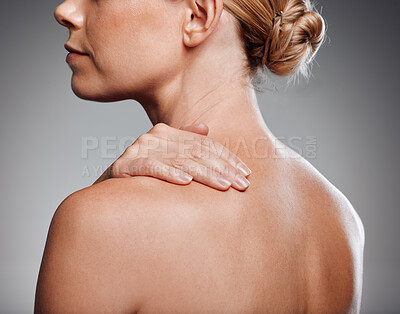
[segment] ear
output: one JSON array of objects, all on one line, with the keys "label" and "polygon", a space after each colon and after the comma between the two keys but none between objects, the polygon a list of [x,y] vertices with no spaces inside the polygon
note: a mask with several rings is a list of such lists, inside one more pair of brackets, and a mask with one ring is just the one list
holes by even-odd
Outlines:
[{"label": "ear", "polygon": [[198,45],[208,38],[217,26],[219,22],[223,9],[223,0],[187,0],[188,6],[185,13],[185,19],[183,27],[183,40],[186,47],[194,47]]}]

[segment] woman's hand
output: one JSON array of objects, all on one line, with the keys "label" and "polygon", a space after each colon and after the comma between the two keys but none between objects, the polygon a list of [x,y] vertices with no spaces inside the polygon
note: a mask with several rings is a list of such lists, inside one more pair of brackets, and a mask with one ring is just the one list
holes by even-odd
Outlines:
[{"label": "woman's hand", "polygon": [[109,178],[117,178],[137,176],[152,176],[172,183],[184,185],[194,180],[219,190],[227,190],[231,186],[238,190],[243,191],[247,189],[250,183],[246,178],[252,171],[235,155],[221,144],[207,137],[209,131],[207,126],[202,124],[187,126],[180,130],[161,123],[154,126],[149,132],[142,135],[130,146],[124,152],[103,174],[94,184],[101,182]]}]

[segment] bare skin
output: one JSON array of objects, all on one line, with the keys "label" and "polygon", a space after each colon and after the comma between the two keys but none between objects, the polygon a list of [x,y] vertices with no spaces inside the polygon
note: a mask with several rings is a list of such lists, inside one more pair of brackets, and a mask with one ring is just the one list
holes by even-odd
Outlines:
[{"label": "bare skin", "polygon": [[[41,282],[46,292],[41,294],[39,285],[38,313],[41,305],[45,305],[45,312],[58,312],[68,308],[73,312],[133,312],[152,313],[156,312],[191,313],[205,312],[220,313],[260,312],[283,313],[295,312],[328,313],[356,312],[359,308],[361,285],[363,233],[359,218],[346,198],[303,159],[281,158],[283,159],[244,159],[252,167],[251,186],[244,194],[233,190],[221,192],[195,182],[187,186],[178,186],[148,177],[135,177],[127,179],[111,179],[73,194],[59,208],[52,224],[43,264]],[[270,142],[265,149],[273,149]]]},{"label": "bare skin", "polygon": [[[186,0],[173,7],[175,13],[159,10],[155,12],[142,1],[135,2],[141,9],[142,16],[136,17],[144,32],[166,14],[171,27],[182,26],[182,32],[172,33],[166,45],[175,45],[175,35],[187,49],[175,49],[173,61],[182,70],[158,80],[151,92],[141,89],[138,76],[124,86],[144,107],[153,123],[163,122],[176,128],[201,121],[210,127],[209,136],[227,147],[249,166],[251,186],[243,193],[235,190],[219,191],[196,182],[182,187],[149,177],[109,179],[72,194],[59,206],[51,225],[38,281],[35,309],[36,313],[170,313],[300,313],[343,313],[360,311],[364,233],[361,221],[346,197],[305,160],[280,144],[267,128],[258,109],[254,91],[246,82],[237,78],[243,63],[239,39],[231,20],[222,10],[222,0]],[[86,84],[94,84],[100,91],[105,86],[114,100],[127,95],[100,76],[108,70],[97,71],[87,59],[76,59],[73,68],[73,89],[82,98],[107,101],[107,97]],[[75,10],[58,11],[58,20],[67,19],[73,26],[81,22],[88,27],[97,11],[86,1],[70,0],[67,4]],[[109,23],[112,12],[108,10],[101,22]],[[154,68],[138,74],[152,77]],[[99,43],[110,35],[107,30],[99,39]],[[127,5],[125,0],[115,6]],[[94,35],[89,28],[84,33]],[[71,35],[78,34],[70,27]],[[118,22],[125,21],[124,14]],[[159,3],[155,0],[145,3]]]}]

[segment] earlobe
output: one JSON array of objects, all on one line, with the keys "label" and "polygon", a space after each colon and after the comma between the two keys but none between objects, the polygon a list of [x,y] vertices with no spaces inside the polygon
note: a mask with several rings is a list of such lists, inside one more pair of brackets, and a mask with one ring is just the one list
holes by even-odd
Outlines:
[{"label": "earlobe", "polygon": [[206,39],[213,31],[217,25],[221,16],[223,7],[223,0],[188,0],[189,6],[187,12],[187,18],[184,24],[183,35],[183,39],[185,46],[190,47],[194,47],[198,45]]}]

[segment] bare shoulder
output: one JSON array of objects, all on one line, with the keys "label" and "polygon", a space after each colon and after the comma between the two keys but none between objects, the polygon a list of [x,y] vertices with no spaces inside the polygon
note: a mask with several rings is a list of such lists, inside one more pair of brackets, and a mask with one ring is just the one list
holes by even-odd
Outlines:
[{"label": "bare shoulder", "polygon": [[[181,312],[187,312],[193,307],[192,300],[199,297],[199,290],[193,287],[208,287],[202,276],[198,276],[198,271],[205,268],[204,252],[213,252],[217,248],[210,247],[223,231],[218,228],[224,226],[227,221],[212,215],[216,212],[206,206],[214,204],[213,193],[223,193],[194,182],[188,186],[175,185],[147,177],[134,177],[125,179],[110,179],[74,193],[65,199],[56,211],[50,228],[38,282],[35,310],[39,313],[46,312],[57,313],[67,308],[74,312],[133,312],[144,307],[150,312],[158,309],[179,307]],[[211,308],[219,304],[212,304],[216,291],[199,289]],[[222,296],[227,291],[221,287],[219,292]],[[217,259],[218,254],[211,254],[209,258]],[[215,282],[220,282],[220,278],[213,278]],[[241,194],[232,192],[223,195]],[[210,226],[209,221],[213,221],[214,225]],[[209,265],[216,265],[211,260]],[[205,192],[209,197],[203,198]]]},{"label": "bare shoulder", "polygon": [[330,219],[333,225],[336,223],[343,228],[347,238],[354,244],[358,243],[363,247],[365,236],[363,224],[358,214],[352,204],[346,196],[314,167],[307,161],[302,159],[297,161],[294,166],[296,174],[294,181],[299,198],[301,198],[303,205],[307,206],[307,214],[311,216],[317,221],[324,218]]},{"label": "bare shoulder", "polygon": [[[62,216],[66,219],[74,219],[86,223],[100,224],[103,220],[109,226],[114,226],[113,224],[125,223],[132,222],[132,219],[144,219],[144,216],[154,216],[158,213],[163,213],[169,207],[176,208],[184,204],[185,195],[184,190],[187,190],[187,186],[174,185],[154,178],[143,176],[138,176],[129,178],[113,178],[83,189],[72,194],[65,199],[57,210],[56,216]],[[118,229],[119,231],[121,226],[117,225]]]},{"label": "bare shoulder", "polygon": [[[143,288],[139,285],[142,281],[139,274],[136,270],[140,264],[145,264],[140,254],[140,249],[151,243],[150,236],[150,228],[146,228],[146,223],[137,223],[145,221],[145,216],[150,223],[150,213],[157,215],[149,206],[156,208],[160,204],[151,200],[162,199],[163,191],[151,189],[156,183],[156,179],[145,178],[131,179],[111,179],[76,192],[67,197],[60,205],[53,217],[49,231],[39,276],[36,294],[35,313],[56,313],[68,309],[72,312],[129,312],[137,308],[142,296]],[[147,227],[153,225],[148,222]]]},{"label": "bare shoulder", "polygon": [[143,176],[137,176],[132,178],[110,179],[78,191],[67,197],[58,208],[53,218],[52,227],[64,226],[72,229],[75,225],[87,233],[92,232],[103,244],[108,242],[112,245],[117,245],[116,240],[122,245],[127,245],[121,240],[129,238],[129,241],[138,244],[138,239],[161,227],[162,223],[168,224],[168,215],[177,218],[179,211],[186,211],[191,203],[185,201],[190,187],[171,184],[154,178]]},{"label": "bare shoulder", "polygon": [[[207,230],[207,220],[202,216],[205,207],[198,204],[213,205],[213,194],[222,193],[195,182],[187,186],[175,185],[154,178],[141,176],[121,179],[110,179],[73,193],[62,202],[54,214],[48,235],[37,286],[35,312],[40,313],[57,313],[66,308],[74,312],[131,312],[141,308],[144,299],[151,295],[160,302],[160,295],[167,295],[161,289],[167,285],[178,284],[172,279],[182,275],[180,269],[189,257],[196,259],[195,252],[199,254],[208,248],[207,240],[202,236]],[[180,300],[184,294],[190,291],[179,286],[168,288],[170,292],[182,289],[176,297]],[[172,300],[170,296],[162,301],[166,304]],[[191,283],[194,275],[186,280]],[[194,271],[195,261],[190,271]],[[150,304],[158,304],[153,299]],[[209,198],[202,197],[206,192]],[[188,303],[194,295],[187,298]],[[224,220],[218,220],[222,226]],[[233,191],[225,194],[232,195]]]},{"label": "bare shoulder", "polygon": [[333,310],[341,312],[358,312],[360,308],[362,286],[363,256],[365,237],[362,221],[348,198],[319,172],[307,161],[302,158],[292,164],[294,176],[293,186],[305,214],[304,225],[307,248],[307,260],[311,307],[317,312],[329,312]]}]

